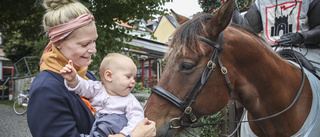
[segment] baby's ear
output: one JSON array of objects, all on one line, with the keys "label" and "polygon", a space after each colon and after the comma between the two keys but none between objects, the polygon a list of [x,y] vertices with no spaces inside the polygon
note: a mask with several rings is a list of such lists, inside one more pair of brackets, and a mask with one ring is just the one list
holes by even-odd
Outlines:
[{"label": "baby's ear", "polygon": [[104,74],[104,78],[107,80],[105,81],[112,82],[112,71],[108,70],[106,70]]}]

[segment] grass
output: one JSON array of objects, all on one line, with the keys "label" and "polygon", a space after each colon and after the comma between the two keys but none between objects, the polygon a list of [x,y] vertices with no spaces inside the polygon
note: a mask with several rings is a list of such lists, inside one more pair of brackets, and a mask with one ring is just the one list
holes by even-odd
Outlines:
[{"label": "grass", "polygon": [[12,107],[13,103],[13,101],[10,101],[6,100],[4,101],[0,101],[0,104],[2,104]]}]

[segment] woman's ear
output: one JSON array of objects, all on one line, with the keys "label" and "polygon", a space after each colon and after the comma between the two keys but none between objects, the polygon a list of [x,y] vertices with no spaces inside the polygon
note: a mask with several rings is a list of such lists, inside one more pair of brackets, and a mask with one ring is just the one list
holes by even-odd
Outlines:
[{"label": "woman's ear", "polygon": [[112,71],[110,70],[106,70],[104,74],[104,78],[107,80],[105,81],[112,82]]}]

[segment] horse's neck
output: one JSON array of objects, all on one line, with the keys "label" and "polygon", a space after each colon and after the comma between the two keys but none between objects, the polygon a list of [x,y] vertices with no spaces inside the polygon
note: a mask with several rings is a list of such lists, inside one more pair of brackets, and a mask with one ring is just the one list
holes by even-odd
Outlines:
[{"label": "horse's neck", "polygon": [[[253,43],[247,45],[256,45],[250,48],[256,48],[254,52],[252,49],[246,49],[246,51],[253,51],[246,54],[247,57],[238,57],[236,62],[243,62],[245,63],[234,68],[237,72],[233,74],[236,79],[234,86],[236,96],[235,98],[249,111],[249,119],[255,119],[272,115],[281,111],[288,107],[292,102],[298,92],[302,79],[302,75],[300,70],[282,59],[267,47],[256,44],[253,39]],[[302,109],[295,106],[291,108],[289,112],[282,115],[265,121],[259,122],[260,126],[253,124],[256,129],[261,129],[259,130],[254,130],[262,133],[261,126],[268,132],[273,132],[274,128],[284,126],[283,123],[287,124],[293,122],[297,122],[299,127],[303,122],[292,120],[293,119],[299,119],[299,117],[306,117],[305,114],[290,115],[290,112],[294,112]],[[302,96],[310,96],[310,93],[302,92]],[[295,127],[291,129],[287,132],[294,132],[298,129]],[[303,111],[309,112],[307,107]],[[310,101],[306,101],[307,106],[309,105]],[[302,99],[302,102],[310,98]],[[312,101],[312,94],[311,99]]]}]

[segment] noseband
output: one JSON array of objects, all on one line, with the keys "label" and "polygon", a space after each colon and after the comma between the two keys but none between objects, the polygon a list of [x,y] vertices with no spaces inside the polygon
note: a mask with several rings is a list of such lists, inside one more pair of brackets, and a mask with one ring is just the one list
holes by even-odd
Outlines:
[{"label": "noseband", "polygon": [[[153,86],[151,90],[154,93],[166,99],[177,106],[179,108],[184,112],[178,118],[174,118],[170,120],[170,128],[190,127],[190,124],[185,124],[181,121],[185,116],[189,117],[189,118],[193,124],[195,122],[199,119],[193,114],[192,110],[192,106],[194,103],[198,95],[200,94],[209,78],[211,74],[215,69],[217,65],[215,63],[217,60],[219,64],[220,65],[222,74],[224,75],[229,92],[230,96],[231,97],[233,89],[232,89],[230,81],[227,75],[227,70],[222,64],[220,58],[220,54],[223,50],[222,46],[224,34],[223,31],[220,35],[219,40],[219,45],[214,42],[204,37],[200,36],[199,37],[200,40],[206,43],[215,48],[211,57],[207,64],[207,66],[202,73],[196,84],[183,101],[181,100],[177,97],[164,89],[158,86]],[[174,125],[173,123],[175,120],[180,121],[180,125]],[[197,87],[199,87],[198,89],[197,91]]]},{"label": "noseband", "polygon": [[[199,35],[199,39],[204,42],[215,48],[211,57],[207,64],[207,67],[205,68],[196,84],[183,101],[174,95],[169,92],[158,86],[153,86],[151,90],[154,93],[166,99],[180,108],[183,112],[180,117],[171,119],[169,124],[170,124],[169,128],[176,129],[182,127],[200,127],[204,125],[212,125],[232,123],[253,122],[261,121],[275,117],[285,112],[291,108],[295,104],[301,93],[304,86],[303,85],[305,81],[305,76],[304,69],[301,69],[302,75],[302,79],[301,84],[296,96],[292,102],[288,107],[281,111],[277,113],[264,117],[252,120],[245,121],[223,122],[218,123],[200,124],[201,125],[183,123],[182,119],[186,116],[190,119],[193,124],[199,119],[195,116],[192,111],[192,107],[197,97],[202,91],[212,72],[215,70],[216,66],[215,62],[218,61],[221,68],[221,71],[225,78],[229,93],[231,99],[233,90],[229,79],[227,75],[227,70],[222,64],[220,58],[220,54],[223,50],[222,45],[224,35],[222,31],[219,38],[219,44],[216,43],[204,37],[200,36]],[[300,66],[300,69],[304,67],[294,53],[294,57]],[[173,125],[174,120],[180,122],[180,125]],[[198,86],[199,87],[196,93],[195,92]]]}]

